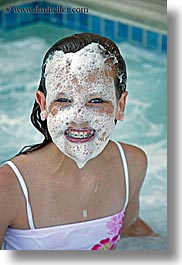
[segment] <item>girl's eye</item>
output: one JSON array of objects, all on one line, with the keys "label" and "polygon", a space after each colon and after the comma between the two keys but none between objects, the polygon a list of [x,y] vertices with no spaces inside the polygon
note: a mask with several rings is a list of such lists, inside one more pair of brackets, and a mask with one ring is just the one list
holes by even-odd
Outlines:
[{"label": "girl's eye", "polygon": [[66,98],[58,98],[58,99],[54,101],[59,102],[60,102],[63,103],[61,102],[66,103],[71,103],[71,100],[70,100]]},{"label": "girl's eye", "polygon": [[98,98],[93,98],[95,99],[92,99],[88,102],[91,103],[103,103],[104,101],[102,99]]}]

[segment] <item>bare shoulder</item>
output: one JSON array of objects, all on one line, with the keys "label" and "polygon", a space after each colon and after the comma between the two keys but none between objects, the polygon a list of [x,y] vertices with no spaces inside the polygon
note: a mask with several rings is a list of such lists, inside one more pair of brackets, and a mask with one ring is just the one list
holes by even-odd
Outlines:
[{"label": "bare shoulder", "polygon": [[14,188],[15,188],[17,180],[16,182],[16,179],[14,173],[10,167],[10,166],[6,164],[4,165],[0,168],[0,191],[1,197],[4,192],[8,192],[9,195]]},{"label": "bare shoulder", "polygon": [[134,187],[139,186],[139,188],[142,184],[146,174],[147,166],[147,156],[145,152],[140,148],[136,146],[128,144],[122,143],[120,143],[122,146],[124,150],[126,157],[128,165],[129,173],[130,177],[130,181],[133,182]]},{"label": "bare shoulder", "polygon": [[7,165],[3,165],[0,169],[0,213],[1,211],[0,218],[0,227],[7,226],[11,225],[15,219],[19,211],[19,207],[20,207],[19,203],[19,199],[21,192],[21,191],[14,173],[11,168]]},{"label": "bare shoulder", "polygon": [[122,146],[125,152],[127,159],[127,160],[130,164],[131,161],[135,167],[136,168],[141,169],[145,169],[147,165],[147,156],[145,152],[141,148],[136,146],[123,143],[120,143]]},{"label": "bare shoulder", "polygon": [[[21,205],[18,205],[20,197],[21,195],[22,197],[22,192],[20,187],[19,182],[14,172],[11,167],[7,164],[4,164],[4,165],[0,167],[0,202],[2,206],[3,200],[3,198],[8,205],[9,206],[10,206],[12,201],[13,203],[13,205],[18,208]],[[24,157],[26,156],[21,155],[11,159],[10,161],[14,163],[14,164],[20,171],[25,169],[26,168],[27,158]]]},{"label": "bare shoulder", "polygon": [[35,166],[37,162],[37,160],[41,158],[39,157],[38,159],[37,155],[38,152],[36,151],[25,154],[21,154],[17,156],[15,156],[12,160],[12,161],[16,166],[20,172],[23,177],[26,183],[28,174],[28,171],[33,172]]}]

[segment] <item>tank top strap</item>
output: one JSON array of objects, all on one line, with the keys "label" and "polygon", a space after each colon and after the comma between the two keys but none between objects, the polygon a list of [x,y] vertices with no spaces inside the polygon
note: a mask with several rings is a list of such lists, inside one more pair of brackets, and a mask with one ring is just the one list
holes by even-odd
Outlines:
[{"label": "tank top strap", "polygon": [[14,172],[18,180],[24,195],[26,202],[26,208],[28,220],[29,225],[30,229],[35,229],[34,222],[33,223],[33,218],[31,206],[29,200],[29,198],[27,186],[22,175],[21,174],[19,170],[16,166],[12,161],[6,161],[5,164],[9,165]]},{"label": "tank top strap", "polygon": [[127,207],[129,199],[129,181],[128,166],[126,156],[123,148],[120,143],[119,143],[116,141],[112,140],[117,146],[119,150],[120,153],[123,166],[125,181],[125,190],[126,194],[125,203],[123,209],[125,209]]}]

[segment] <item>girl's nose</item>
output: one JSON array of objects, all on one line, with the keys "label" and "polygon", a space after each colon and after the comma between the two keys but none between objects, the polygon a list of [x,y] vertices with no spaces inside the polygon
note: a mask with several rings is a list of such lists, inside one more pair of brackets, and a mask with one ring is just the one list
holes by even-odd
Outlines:
[{"label": "girl's nose", "polygon": [[74,115],[73,122],[80,123],[84,122],[86,118],[85,115],[86,117],[85,113],[86,111],[83,105],[80,104],[79,106],[76,106],[74,113]]},{"label": "girl's nose", "polygon": [[85,129],[89,127],[89,125],[87,121],[79,123],[74,121],[72,122],[71,122],[70,126],[76,129]]}]

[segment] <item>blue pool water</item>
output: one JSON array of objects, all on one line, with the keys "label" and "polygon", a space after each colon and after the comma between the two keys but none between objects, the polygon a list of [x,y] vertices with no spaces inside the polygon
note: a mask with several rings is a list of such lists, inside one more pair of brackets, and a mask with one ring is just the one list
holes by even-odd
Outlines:
[{"label": "blue pool water", "polygon": [[[118,122],[114,132],[112,138],[121,141],[137,145],[144,149],[148,156],[148,161],[149,165],[146,179],[143,186],[141,194],[141,217],[161,236],[156,239],[149,238],[145,239],[140,238],[136,239],[123,239],[118,248],[131,249],[166,249],[167,217],[167,188],[166,155],[167,151],[166,134],[166,54],[154,52],[135,47],[127,43],[118,43],[120,49],[127,63],[128,75],[128,88],[129,94],[127,102],[125,118],[124,122]],[[6,160],[18,152],[25,145],[39,142],[43,139],[41,135],[31,124],[29,118],[34,100],[35,91],[38,87],[42,60],[47,49],[55,42],[62,37],[75,33],[75,31],[48,25],[38,24],[35,26],[27,26],[26,30],[21,28],[3,34],[0,39],[0,58],[1,56],[0,66],[0,161]]]}]

